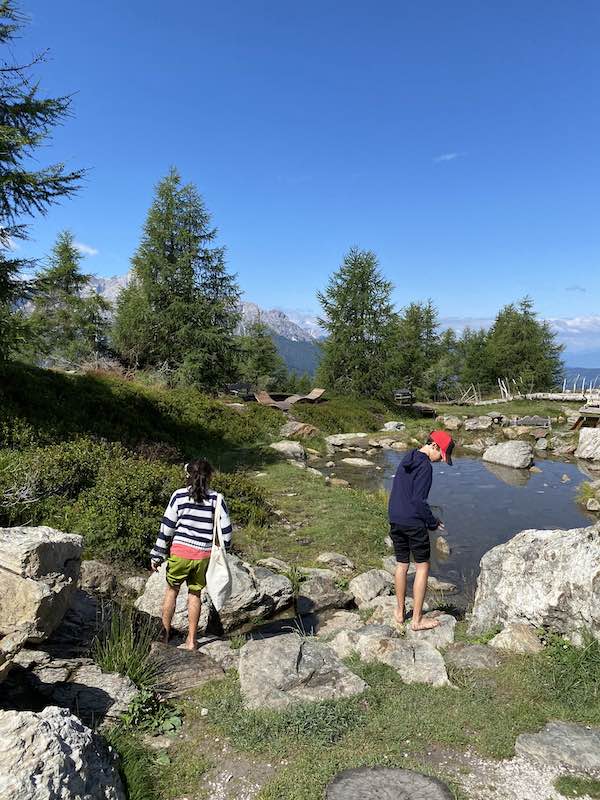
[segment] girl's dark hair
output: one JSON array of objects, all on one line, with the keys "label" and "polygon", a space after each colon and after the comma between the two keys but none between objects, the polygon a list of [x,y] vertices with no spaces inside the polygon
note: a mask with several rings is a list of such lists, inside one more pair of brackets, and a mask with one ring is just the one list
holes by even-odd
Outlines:
[{"label": "girl's dark hair", "polygon": [[208,498],[208,490],[210,481],[213,471],[211,464],[205,459],[200,459],[189,462],[186,466],[186,471],[188,482],[188,486],[190,497],[196,502],[201,503]]}]

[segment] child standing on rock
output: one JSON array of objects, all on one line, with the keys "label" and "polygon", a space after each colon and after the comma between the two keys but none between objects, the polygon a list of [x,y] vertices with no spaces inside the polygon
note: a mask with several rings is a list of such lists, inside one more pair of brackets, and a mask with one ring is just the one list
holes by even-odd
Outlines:
[{"label": "child standing on rock", "polygon": [[425,445],[406,454],[399,466],[395,475],[389,500],[390,536],[392,540],[397,563],[395,578],[397,605],[395,612],[396,622],[404,624],[406,614],[405,603],[409,562],[412,553],[416,569],[413,591],[413,608],[412,631],[431,629],[439,625],[437,620],[423,617],[423,604],[427,588],[430,560],[429,530],[444,530],[443,523],[433,515],[427,500],[432,483],[432,462],[443,461],[451,466],[451,454],[454,444],[452,437],[445,431],[437,430],[431,433]]},{"label": "child standing on rock", "polygon": [[[212,550],[215,520],[214,516],[219,494],[209,488],[213,470],[209,462],[203,458],[186,464],[187,486],[177,490],[172,495],[162,520],[158,537],[150,555],[152,571],[157,571],[163,561],[167,560],[166,579],[168,583],[163,603],[162,616],[165,643],[169,639],[172,621],[181,584],[186,581],[188,589],[188,633],[184,649],[196,650],[196,638],[201,608],[201,591],[206,585],[206,574]],[[221,497],[220,525],[225,547],[229,551],[232,535],[232,527],[225,502]]]}]

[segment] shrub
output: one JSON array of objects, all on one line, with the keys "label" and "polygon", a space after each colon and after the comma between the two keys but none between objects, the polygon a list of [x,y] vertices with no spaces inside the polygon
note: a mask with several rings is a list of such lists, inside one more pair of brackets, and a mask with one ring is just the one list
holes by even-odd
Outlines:
[{"label": "shrub", "polygon": [[243,472],[226,473],[217,471],[212,478],[212,488],[224,495],[233,520],[240,525],[255,525],[262,526],[268,523],[272,516],[272,511],[268,502],[266,492],[260,487],[247,475]]},{"label": "shrub", "polygon": [[295,416],[302,421],[313,425],[326,434],[345,433],[363,431],[367,432],[380,430],[386,418],[391,418],[390,414],[395,413],[397,418],[397,412],[380,401],[360,398],[333,397],[326,402],[315,404],[295,404],[294,409]]},{"label": "shrub", "polygon": [[128,676],[138,688],[150,691],[156,688],[161,674],[160,663],[151,655],[151,645],[157,633],[158,623],[154,620],[136,613],[132,609],[127,609],[114,605],[109,620],[92,643],[92,658],[105,672],[116,672]]}]

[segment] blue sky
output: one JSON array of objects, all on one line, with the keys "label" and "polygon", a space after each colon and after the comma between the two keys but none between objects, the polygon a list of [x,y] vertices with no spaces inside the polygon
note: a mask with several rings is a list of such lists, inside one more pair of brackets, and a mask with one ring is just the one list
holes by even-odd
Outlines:
[{"label": "blue sky", "polygon": [[40,164],[55,158],[91,170],[81,193],[32,224],[32,241],[21,248],[36,257],[47,253],[58,231],[68,227],[90,250],[86,270],[109,276],[127,271],[157,181],[172,164],[201,190],[247,298],[264,306],[316,310],[315,295],[352,245],[375,250],[386,275],[394,282],[397,304],[431,296],[444,318],[488,320],[500,306],[529,293],[543,316],[554,319],[569,347],[568,362],[600,361],[600,47],[600,6],[595,0],[503,2],[303,2],[247,0],[88,3],[72,0],[23,0],[22,7],[33,19],[15,50],[19,57],[49,47],[51,60],[39,70],[42,88],[49,93],[75,93],[73,115],[40,156]]}]

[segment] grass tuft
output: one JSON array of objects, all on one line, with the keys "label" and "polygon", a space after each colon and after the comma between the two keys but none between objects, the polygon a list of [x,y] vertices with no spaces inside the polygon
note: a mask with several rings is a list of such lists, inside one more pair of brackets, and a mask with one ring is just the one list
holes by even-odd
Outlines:
[{"label": "grass tuft", "polygon": [[593,800],[600,798],[600,781],[589,778],[573,776],[560,776],[554,783],[556,790],[565,797],[589,797]]},{"label": "grass tuft", "polygon": [[114,606],[108,622],[95,639],[92,645],[92,658],[104,671],[125,674],[141,689],[155,689],[161,672],[159,662],[151,655],[151,646],[157,632],[157,621],[136,613],[133,609]]}]

